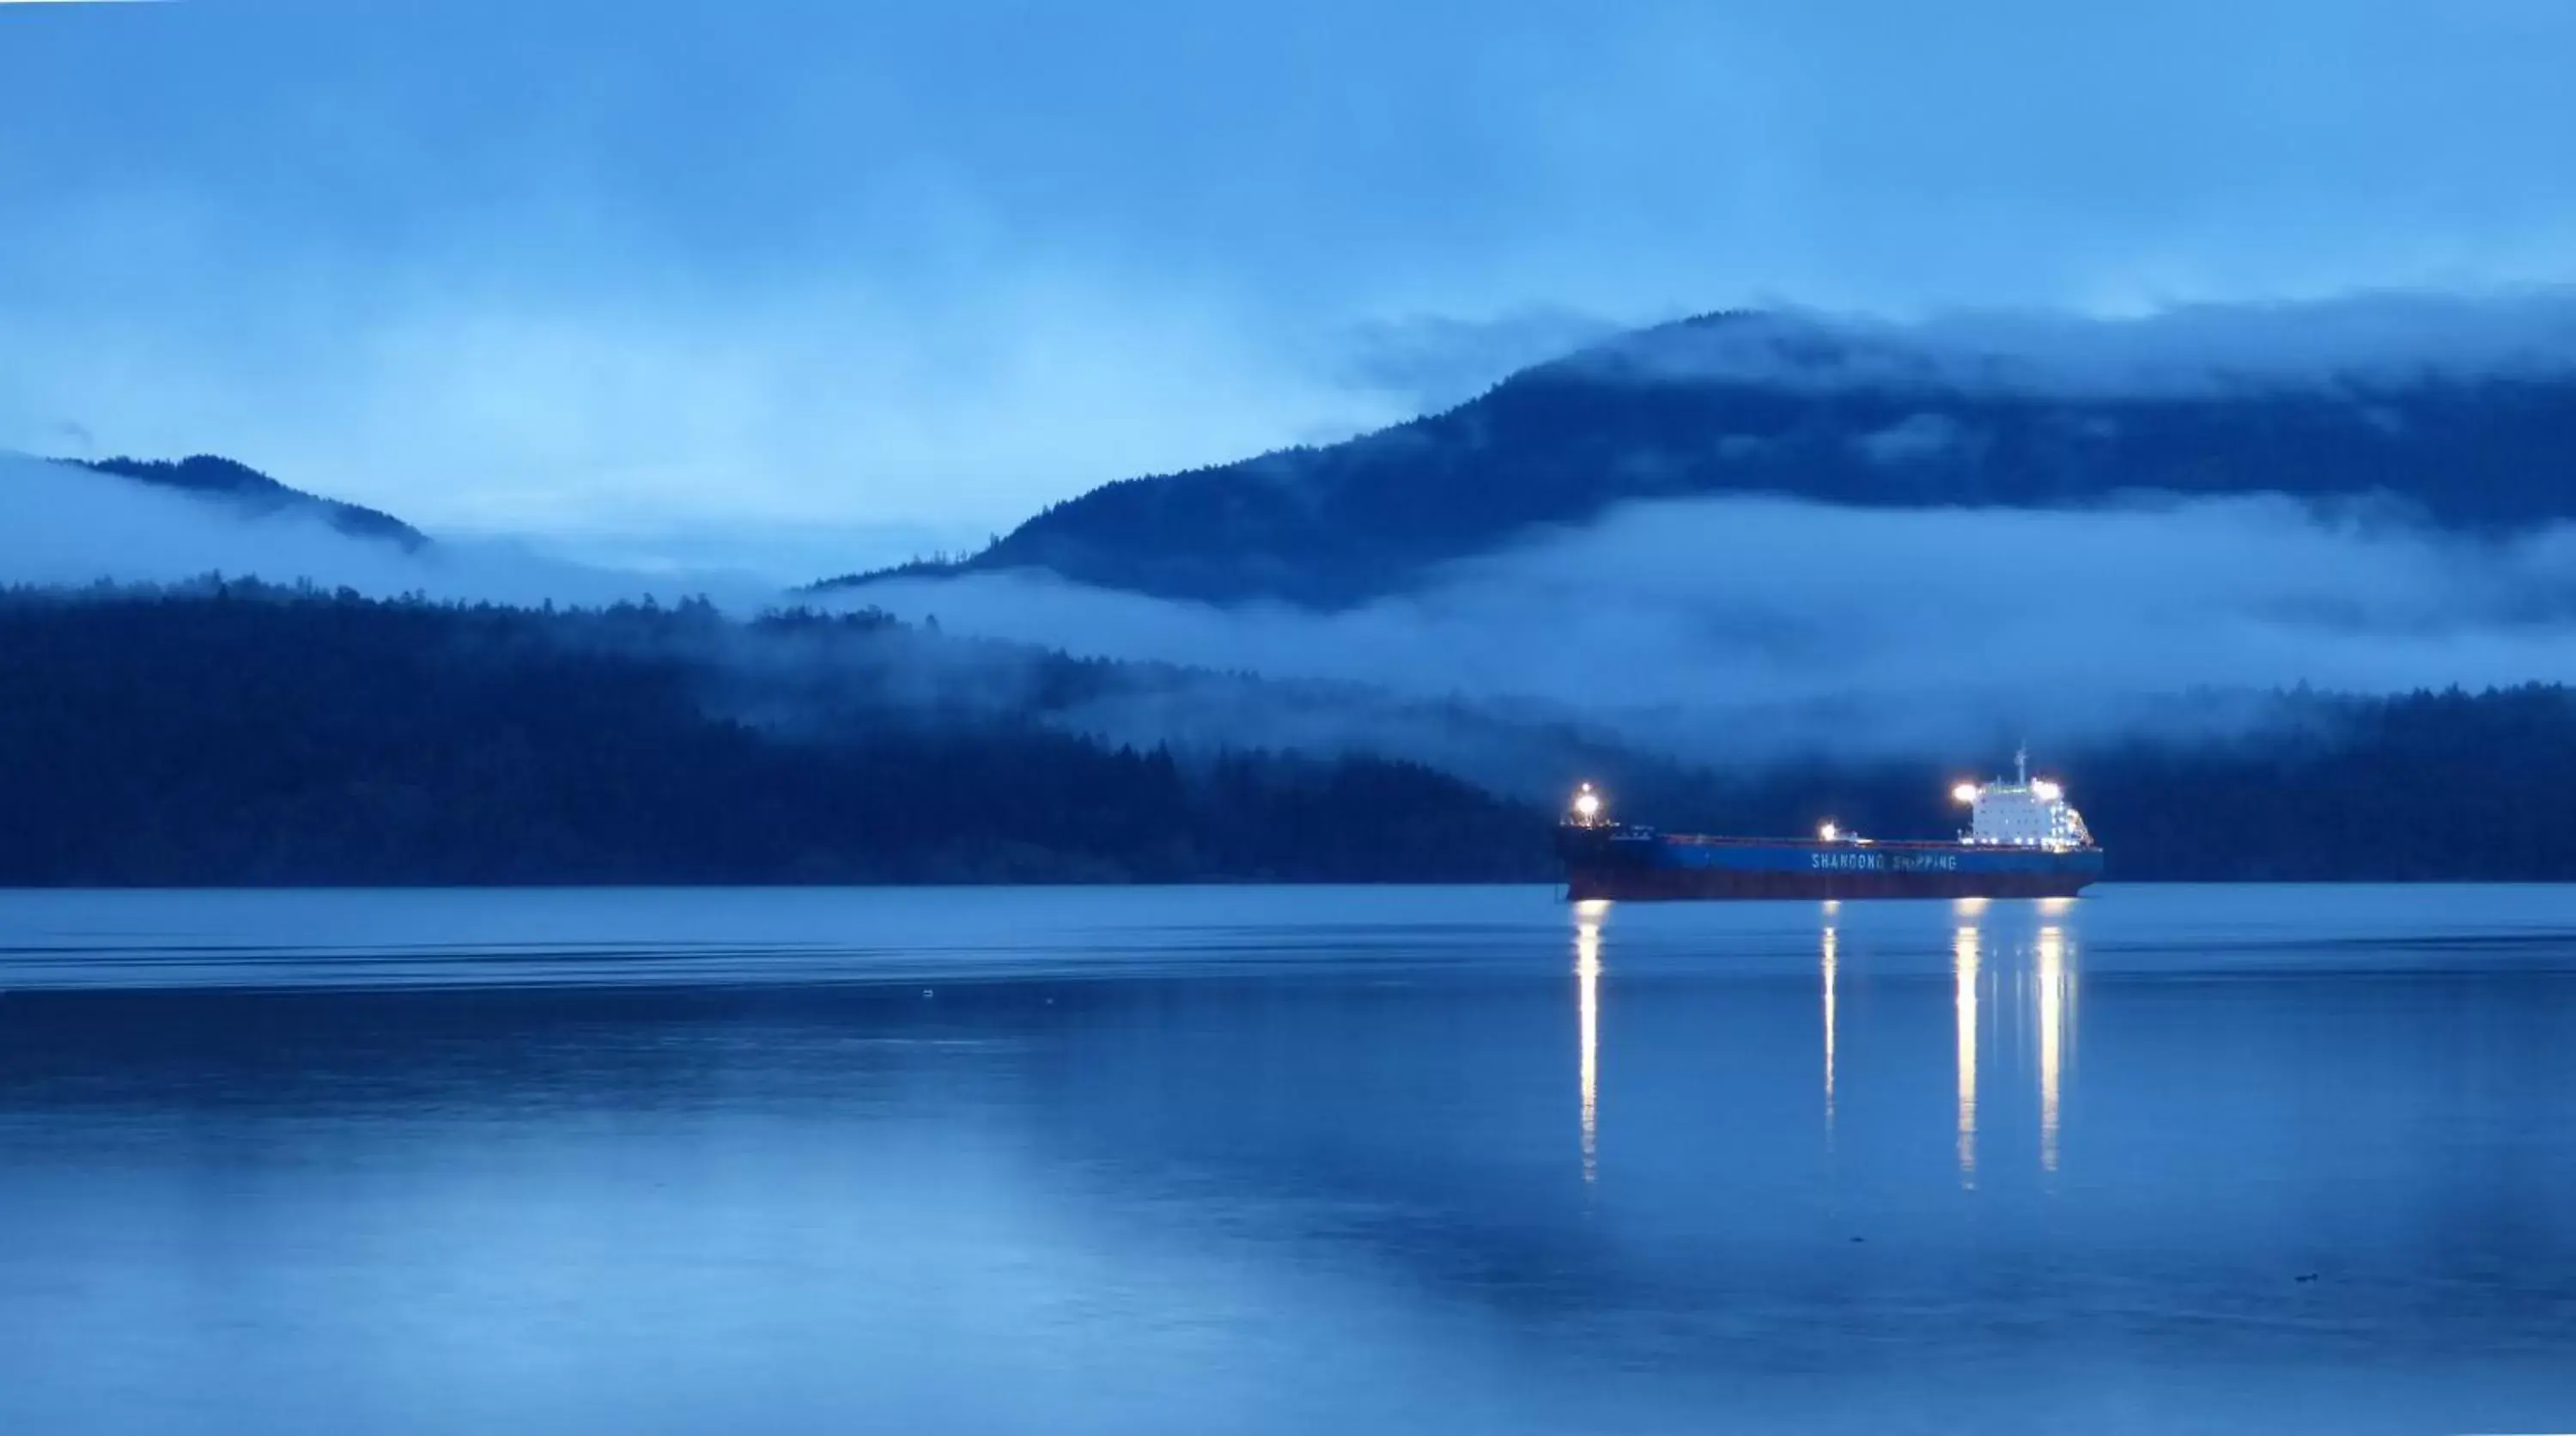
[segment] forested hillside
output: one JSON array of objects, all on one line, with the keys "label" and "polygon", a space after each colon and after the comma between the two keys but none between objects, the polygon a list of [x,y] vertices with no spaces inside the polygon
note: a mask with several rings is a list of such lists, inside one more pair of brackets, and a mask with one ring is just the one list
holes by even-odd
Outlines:
[{"label": "forested hillside", "polygon": [[[1436,565],[1494,549],[1543,526],[1583,523],[1626,501],[1757,493],[1863,507],[2065,507],[2141,492],[2194,496],[2277,492],[2304,499],[2390,499],[2444,526],[2489,530],[2576,518],[2576,373],[2539,367],[2458,373],[2395,358],[2355,372],[2101,374],[1916,347],[1900,334],[1851,333],[1783,316],[1733,312],[1647,329],[1512,375],[1471,403],[1340,444],[1283,451],[1195,471],[1122,480],[1049,508],[963,564],[916,566],[906,574],[1036,568],[1092,585],[1222,603],[1267,598],[1329,608],[1408,588]],[[2296,311],[2261,320],[2296,337]]]},{"label": "forested hillside", "polygon": [[[769,725],[729,714],[760,706],[755,686],[709,642],[752,636],[701,608],[566,615],[250,591],[215,596],[17,597],[0,606],[0,884],[557,883],[1489,878],[1541,876],[1544,829],[1537,816],[1414,764],[1245,752],[1191,755],[1109,746],[1044,726],[1028,693],[1007,703],[917,702],[887,673],[847,675],[852,694]],[[778,689],[819,705],[813,684]],[[772,626],[879,621],[779,619]]]},{"label": "forested hillside", "polygon": [[[14,594],[0,606],[0,885],[1545,880],[1550,805],[1539,796],[1579,772],[1601,777],[1635,820],[1718,831],[1803,834],[1826,816],[1877,837],[1943,835],[1958,823],[1944,796],[1975,754],[1855,765],[1821,754],[1751,772],[1699,773],[1656,758],[1528,740],[1540,771],[1508,797],[1425,763],[1224,744],[1112,744],[1066,721],[1106,693],[1169,682],[1171,674],[944,638],[873,616],[790,614],[739,624],[702,605],[567,612],[462,607],[218,584],[182,593]],[[2181,745],[2134,739],[2051,756],[2125,879],[2576,879],[2576,694],[2535,688],[2376,699],[2287,694],[2255,726]]]},{"label": "forested hillside", "polygon": [[177,461],[119,458],[82,462],[78,466],[108,477],[161,488],[221,506],[236,516],[254,519],[287,516],[314,517],[349,537],[389,543],[410,551],[428,546],[427,537],[406,523],[380,511],[305,492],[231,459],[199,454]]}]

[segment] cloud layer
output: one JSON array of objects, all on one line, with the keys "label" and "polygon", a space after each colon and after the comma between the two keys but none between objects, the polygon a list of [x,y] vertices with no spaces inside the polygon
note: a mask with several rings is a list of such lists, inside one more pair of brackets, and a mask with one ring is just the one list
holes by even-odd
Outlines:
[{"label": "cloud layer", "polygon": [[1816,392],[1861,387],[1921,387],[2088,398],[2228,394],[2253,389],[2369,389],[2502,378],[2560,378],[2576,371],[2576,288],[2522,287],[2475,293],[2394,292],[2348,295],[2330,301],[2179,306],[2136,316],[2087,316],[2048,311],[1966,310],[1908,322],[1792,310],[1724,316],[1617,338],[1584,350],[1571,362],[1601,376],[1656,381],[1736,381]]},{"label": "cloud layer", "polygon": [[[2352,692],[2576,680],[2576,526],[2493,539],[2438,535],[2371,513],[2324,514],[2271,497],[2076,512],[1844,510],[1772,499],[1719,499],[1631,505],[1594,524],[1449,567],[1420,592],[1329,615],[1267,606],[1217,610],[1010,573],[872,586],[842,600],[938,621],[949,642],[888,635],[785,637],[709,650],[754,676],[747,717],[791,724],[861,690],[937,711],[1015,707],[1043,684],[1038,648],[1175,665],[1130,673],[1055,710],[1064,725],[1124,742],[1376,749],[1442,762],[1500,786],[1528,780],[1578,735],[1718,765],[1797,750],[1865,754],[1981,751],[2023,737],[2056,744],[2135,728],[2238,721],[2261,707],[2248,696],[2298,685]],[[244,520],[219,505],[51,464],[0,458],[0,583],[181,582],[213,572],[443,598],[579,605],[703,594],[746,616],[782,597],[758,581],[703,573],[647,575],[561,563],[498,544],[444,543],[416,556],[299,518]]]},{"label": "cloud layer", "polygon": [[53,451],[76,425],[111,452],[221,452],[433,528],[650,543],[727,531],[937,529],[962,544],[1094,483],[1348,433],[1473,390],[1557,335],[1784,297],[1828,311],[1911,316],[1965,307],[2135,313],[2190,301],[2292,299],[2381,287],[2474,288],[2576,279],[2575,92],[2563,82],[2576,11],[2552,2],[2224,5],[2202,0],[2111,10],[2013,0],[1968,11],[1885,0],[1752,7],[1652,0],[1601,11],[1537,0],[1328,0],[1263,15],[1171,0],[1104,6],[570,0],[355,7],[338,0],[234,0],[163,6],[9,6],[0,55],[0,444]]},{"label": "cloud layer", "polygon": [[1228,610],[1073,587],[1043,576],[1005,574],[867,588],[863,599],[948,625],[1099,654],[1360,682],[1426,698],[1457,694],[1581,719],[1695,758],[1808,746],[1863,752],[1990,740],[1998,733],[2086,734],[2115,729],[2191,690],[2267,690],[2304,684],[2348,692],[2576,679],[2576,530],[2560,527],[2501,541],[2447,537],[2364,515],[2326,516],[2271,497],[2079,512],[1841,510],[1778,500],[1728,499],[1630,505],[1598,524],[1452,567],[1422,592],[1331,615],[1265,606]]}]

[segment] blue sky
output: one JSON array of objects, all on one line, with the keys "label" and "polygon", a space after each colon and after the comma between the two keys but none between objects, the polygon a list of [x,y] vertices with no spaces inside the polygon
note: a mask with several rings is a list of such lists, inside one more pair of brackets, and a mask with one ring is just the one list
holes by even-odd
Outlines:
[{"label": "blue sky", "polygon": [[0,448],[229,454],[439,529],[524,534],[596,554],[734,556],[796,568],[972,540],[1093,483],[1354,432],[1447,400],[1601,325],[1775,300],[1894,316],[1991,305],[2132,313],[2171,303],[2562,282],[2576,276],[2574,8],[2554,0],[1982,5],[1312,1],[1294,6],[945,0],[934,5],[728,0],[181,0],[165,5],[0,5]]}]

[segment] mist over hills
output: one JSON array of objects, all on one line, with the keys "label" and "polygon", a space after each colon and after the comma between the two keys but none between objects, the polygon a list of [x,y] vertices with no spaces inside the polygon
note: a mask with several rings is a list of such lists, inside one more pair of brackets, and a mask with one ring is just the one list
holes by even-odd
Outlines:
[{"label": "mist over hills", "polygon": [[[1528,764],[1516,743],[1463,745],[1415,716],[1452,702],[1695,764],[1753,765],[1820,748],[1848,757],[1985,753],[2026,738],[2047,751],[2174,727],[2177,694],[2255,695],[2298,686],[2354,694],[2576,680],[2576,377],[2576,304],[2546,295],[2489,301],[2434,298],[2176,312],[2135,322],[1993,317],[1904,325],[1788,314],[1729,314],[1621,335],[1514,374],[1468,405],[1379,435],[1178,478],[1132,480],[1058,506],[966,563],[921,565],[812,601],[861,605],[1065,653],[1291,681],[1137,704],[1140,742],[1174,731],[1265,744],[1377,745],[1507,787]],[[469,540],[407,552],[285,517],[212,523],[225,507],[50,464],[0,485],[0,581],[178,581],[210,571],[449,599],[590,604],[707,592],[739,617],[780,600],[775,586],[580,569]]]},{"label": "mist over hills", "polygon": [[906,630],[875,615],[774,614],[741,623],[702,603],[561,610],[442,604],[212,579],[172,589],[0,590],[0,777],[15,819],[0,834],[0,885],[1243,880],[1539,877],[1546,869],[1539,813],[1416,763],[1351,753],[1115,741],[1092,733],[1091,706],[1186,679]]},{"label": "mist over hills", "polygon": [[49,461],[0,452],[0,584],[77,588],[95,583],[174,584],[218,574],[387,596],[407,595],[534,606],[546,603],[602,605],[652,596],[666,603],[701,594],[745,611],[775,598],[778,586],[749,575],[717,571],[626,571],[555,557],[521,542],[494,536],[430,536],[389,514],[295,488],[237,461],[204,455],[178,460]]},{"label": "mist over hills", "polygon": [[348,537],[386,542],[410,552],[429,546],[428,537],[403,521],[380,511],[296,489],[237,461],[210,455],[197,455],[175,461],[148,460],[120,457],[94,461],[70,461],[83,468],[217,504],[244,518],[261,519],[278,517],[313,518]]},{"label": "mist over hills", "polygon": [[[2490,309],[2351,307],[2201,315],[2146,326],[1898,327],[1736,314],[1633,333],[1518,373],[1463,407],[1348,444],[1105,489],[1049,511],[984,554],[809,601],[869,610],[843,620],[770,616],[776,590],[577,568],[473,541],[440,542],[216,459],[87,467],[0,459],[0,582],[31,585],[0,625],[20,668],[0,717],[12,790],[45,793],[53,831],[88,833],[80,863],[19,853],[22,881],[518,881],[1540,876],[1546,820],[1575,778],[1607,781],[1644,820],[1729,831],[1807,832],[1823,814],[1883,835],[1943,832],[1949,781],[2027,738],[2073,786],[2131,877],[2564,876],[2576,847],[2550,814],[2576,810],[2576,708],[2558,685],[2576,680],[2576,344],[2547,305]],[[307,586],[282,593],[185,580],[213,571]]]},{"label": "mist over hills", "polygon": [[1773,313],[1720,313],[1627,334],[1513,374],[1465,405],[1339,444],[1282,451],[1202,470],[1118,481],[1049,508],[970,559],[837,582],[1036,570],[1094,587],[1225,604],[1264,599],[1332,609],[1411,589],[1445,566],[1643,501],[1763,495],[1869,509],[2085,508],[2144,494],[2194,498],[2264,493],[2391,510],[2451,530],[2491,533],[2576,518],[2576,301],[2553,294],[2486,300],[2382,298],[2260,308],[2185,310],[2135,322],[1997,317],[1908,326]]},{"label": "mist over hills", "polygon": [[[1475,736],[1518,744],[1520,785],[1508,792],[1356,742],[1273,746],[1222,722],[1148,741],[1138,706],[1190,710],[1209,675],[1085,660],[914,629],[877,614],[776,613],[740,622],[702,603],[553,611],[397,600],[224,581],[167,590],[0,591],[0,779],[13,819],[0,830],[0,885],[444,884],[1149,881],[1546,881],[1557,782],[1579,771],[1607,782],[1623,816],[1688,828],[1799,834],[1827,815],[1870,834],[1939,834],[1957,820],[1945,797],[1955,760],[1804,758],[1726,771],[1691,769],[1465,714],[1419,714],[1419,740],[1452,723],[1462,751]],[[2050,755],[2111,845],[2119,878],[2576,879],[2576,691],[2527,687],[2376,698],[2282,695],[2260,722],[2231,733],[2101,744]]]}]

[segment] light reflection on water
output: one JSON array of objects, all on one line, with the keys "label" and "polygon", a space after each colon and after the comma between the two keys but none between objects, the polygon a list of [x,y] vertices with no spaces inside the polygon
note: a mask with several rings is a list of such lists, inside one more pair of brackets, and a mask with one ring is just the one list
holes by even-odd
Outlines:
[{"label": "light reflection on water", "polygon": [[[2016,981],[2034,1007],[2040,1167],[2052,1174],[2058,1169],[2063,1083],[2072,1040],[2074,978],[2068,962],[2073,947],[2065,924],[2074,900],[2048,899],[2033,905],[2043,921],[2027,946],[2031,965],[2026,984]],[[1977,1163],[1979,1051],[1988,1020],[1979,998],[1992,979],[1985,971],[1979,928],[1965,923],[1952,931],[1951,956],[1953,1063],[1957,1086],[1954,1114],[1957,1159],[1962,1181],[1973,1189]],[[1833,1143],[1837,1101],[1838,988],[1840,977],[1840,938],[1833,904],[1828,904],[1819,933],[1819,973],[1821,985],[1822,1105],[1828,1150]],[[1598,997],[1587,985],[1584,994],[1586,1137],[1589,1151],[1595,1069],[1593,1005]],[[1583,966],[1597,973],[1599,958],[1598,913],[1587,919]],[[1986,907],[1956,904],[1953,911],[1965,916],[1982,915]]]},{"label": "light reflection on water", "polygon": [[2069,978],[2066,962],[2067,945],[2063,927],[2053,921],[2040,929],[2037,941],[2037,987],[2041,1129],[2041,1160],[2044,1171],[2057,1171],[2062,1071],[2069,1010]]},{"label": "light reflection on water", "polygon": [[[1978,986],[1980,978],[1979,931],[1972,924],[1957,927],[1953,938],[1957,1161],[1962,1182],[1973,1189],[1977,1168],[1979,1011]],[[1982,902],[1974,911],[1984,910]]]},{"label": "light reflection on water", "polygon": [[1600,954],[1602,920],[1610,905],[1604,900],[1589,900],[1576,905],[1578,925],[1576,952],[1576,970],[1578,989],[1580,1131],[1584,1181],[1597,1182],[1597,1138]]},{"label": "light reflection on water", "polygon": [[0,1431],[1231,1431],[2542,1430],[2576,1427],[2576,1052],[2576,896],[2552,890],[2112,890],[2081,903],[1560,905],[1540,890],[648,894],[0,895]]},{"label": "light reflection on water", "polygon": [[1822,929],[1821,952],[1823,1043],[1823,1102],[1828,1144],[1832,1141],[1835,1115],[1836,999],[1838,956],[1838,934],[1830,919]]},{"label": "light reflection on water", "polygon": [[[2052,1174],[2058,1169],[2063,1070],[2071,1037],[2073,979],[2067,963],[2071,947],[2064,921],[2072,907],[2072,899],[2043,899],[2031,907],[2046,920],[2028,945],[2033,965],[2025,988],[2036,1011],[2039,1149],[2041,1169]],[[1981,992],[1986,982],[1978,926],[1966,922],[1952,931],[1952,1008],[1956,1083],[1955,1134],[1958,1166],[1963,1183],[1973,1190],[1977,1167],[1979,1050],[1982,1037]],[[1579,1058],[1580,1142],[1586,1183],[1598,1181],[1599,1029],[1603,926],[1612,904],[1595,899],[1576,904],[1575,961]],[[1835,1127],[1838,1024],[1839,936],[1834,917],[1840,904],[1826,903],[1819,933],[1822,1105],[1827,1146],[1831,1147]],[[1984,915],[1986,900],[1959,900],[1952,910],[1966,918]]]}]

